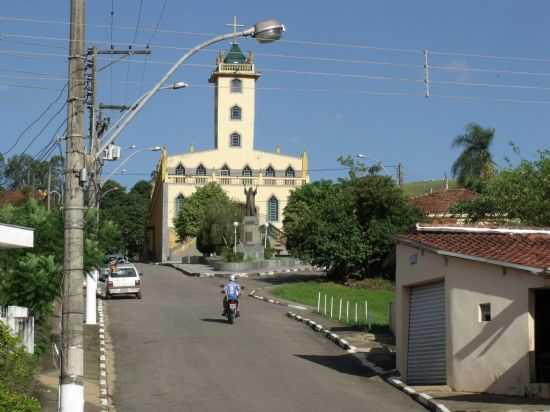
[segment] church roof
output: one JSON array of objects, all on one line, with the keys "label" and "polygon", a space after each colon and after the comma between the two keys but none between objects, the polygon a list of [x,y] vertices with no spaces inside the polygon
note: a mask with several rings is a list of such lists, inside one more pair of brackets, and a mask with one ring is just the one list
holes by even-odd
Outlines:
[{"label": "church roof", "polygon": [[235,64],[242,64],[246,63],[246,58],[241,49],[237,43],[233,43],[230,50],[229,51],[226,55],[224,59],[224,63]]}]

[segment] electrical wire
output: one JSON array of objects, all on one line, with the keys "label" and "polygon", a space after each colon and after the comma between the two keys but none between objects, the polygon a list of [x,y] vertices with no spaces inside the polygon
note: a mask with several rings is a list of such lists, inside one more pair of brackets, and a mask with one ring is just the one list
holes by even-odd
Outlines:
[{"label": "electrical wire", "polygon": [[63,120],[58,126],[55,130],[52,136],[52,137],[46,146],[45,146],[35,154],[34,158],[37,159],[44,155],[45,152],[53,147],[58,143],[57,140],[58,136],[57,135],[61,128],[66,125],[67,121],[66,117]]},{"label": "electrical wire", "polygon": [[40,121],[46,114],[62,97],[64,92],[68,85],[68,81],[60,91],[53,101],[49,103],[45,109],[41,112],[39,116],[26,127],[18,136],[12,146],[10,146],[7,150],[2,153],[4,156],[8,154],[16,147],[23,137],[27,131]]},{"label": "electrical wire", "polygon": [[66,103],[64,103],[59,109],[59,110],[52,115],[52,116],[40,130],[31,140],[22,152],[21,154],[25,154],[27,151],[42,134],[53,121],[66,107]]},{"label": "electrical wire", "polygon": [[[151,43],[155,37],[158,32],[159,28],[165,12],[168,0],[164,0],[154,30],[149,39],[146,45],[146,48],[149,49]],[[143,86],[149,55],[145,55],[145,62],[143,66],[140,83],[140,90],[139,94],[141,95],[143,92]]]},{"label": "electrical wire", "polygon": [[[143,0],[139,0],[138,16],[132,41],[131,43],[132,47],[134,46],[139,32],[139,28],[141,24],[142,13],[143,7]],[[128,85],[127,83],[129,79],[130,71],[130,67],[131,67],[129,63],[127,63],[126,80],[126,84],[124,90],[124,96],[123,101],[126,102],[127,93],[128,89]]]}]

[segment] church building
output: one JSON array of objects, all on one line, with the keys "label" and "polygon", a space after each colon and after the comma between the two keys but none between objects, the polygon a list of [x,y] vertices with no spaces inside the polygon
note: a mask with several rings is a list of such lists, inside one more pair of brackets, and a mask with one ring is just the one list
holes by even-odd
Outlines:
[{"label": "church building", "polygon": [[309,182],[307,152],[297,156],[283,155],[278,146],[273,153],[254,149],[255,113],[255,99],[256,83],[260,77],[255,67],[252,54],[245,56],[235,40],[229,51],[218,56],[215,69],[208,80],[214,85],[214,148],[207,150],[197,150],[191,145],[186,153],[170,155],[163,151],[157,170],[151,202],[150,221],[147,230],[147,242],[150,253],[159,261],[176,260],[187,255],[194,246],[193,240],[185,244],[178,243],[173,221],[186,199],[198,188],[212,182],[219,184],[233,201],[246,203],[245,188],[254,187],[257,191],[256,199],[257,214],[262,225],[267,223],[278,229],[282,229],[283,213],[288,198],[292,190]]}]

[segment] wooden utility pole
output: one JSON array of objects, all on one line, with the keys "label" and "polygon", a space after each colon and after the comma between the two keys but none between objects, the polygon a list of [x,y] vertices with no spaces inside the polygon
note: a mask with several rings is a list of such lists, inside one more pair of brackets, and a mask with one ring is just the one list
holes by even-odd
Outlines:
[{"label": "wooden utility pole", "polygon": [[62,325],[62,355],[60,385],[60,412],[84,412],[84,349],[83,345],[84,301],[83,297],[84,261],[84,196],[82,185],[87,181],[87,171],[85,167],[85,155],[83,135],[85,87],[85,0],[70,0],[70,30],[68,76],[68,111],[67,118],[68,124],[66,146],[65,192],[64,213],[64,263]]},{"label": "wooden utility pole", "polygon": [[50,159],[48,167],[47,190],[47,206],[48,212],[51,208],[51,203],[50,199],[51,195],[51,182],[52,164]]}]

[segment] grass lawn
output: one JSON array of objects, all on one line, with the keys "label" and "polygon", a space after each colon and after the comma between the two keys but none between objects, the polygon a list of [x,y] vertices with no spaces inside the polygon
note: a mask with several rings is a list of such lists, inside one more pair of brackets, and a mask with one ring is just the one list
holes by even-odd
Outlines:
[{"label": "grass lawn", "polygon": [[[405,183],[403,186],[404,195],[409,196],[417,196],[429,193],[431,188],[433,191],[442,190],[445,188],[445,181],[442,179],[438,180],[422,181],[411,182]],[[450,180],[449,183],[449,188],[452,189],[457,187],[456,181]]]},{"label": "grass lawn", "polygon": [[[342,316],[341,321],[351,325],[359,324],[363,325],[367,323],[365,315],[365,301],[368,301],[367,306],[371,323],[377,327],[387,327],[389,322],[389,303],[394,301],[394,291],[386,289],[374,289],[358,287],[349,287],[331,282],[309,281],[282,285],[272,289],[272,294],[282,299],[305,304],[317,308],[319,292],[321,293],[321,314],[330,319],[330,303],[332,297],[333,303],[333,314],[332,318],[338,320],[340,313],[340,298],[342,301]],[[347,302],[349,302],[349,318],[346,320],[346,314]],[[358,322],[355,322],[355,310],[357,302]],[[324,307],[325,295],[327,299],[327,305],[326,316]]]}]

